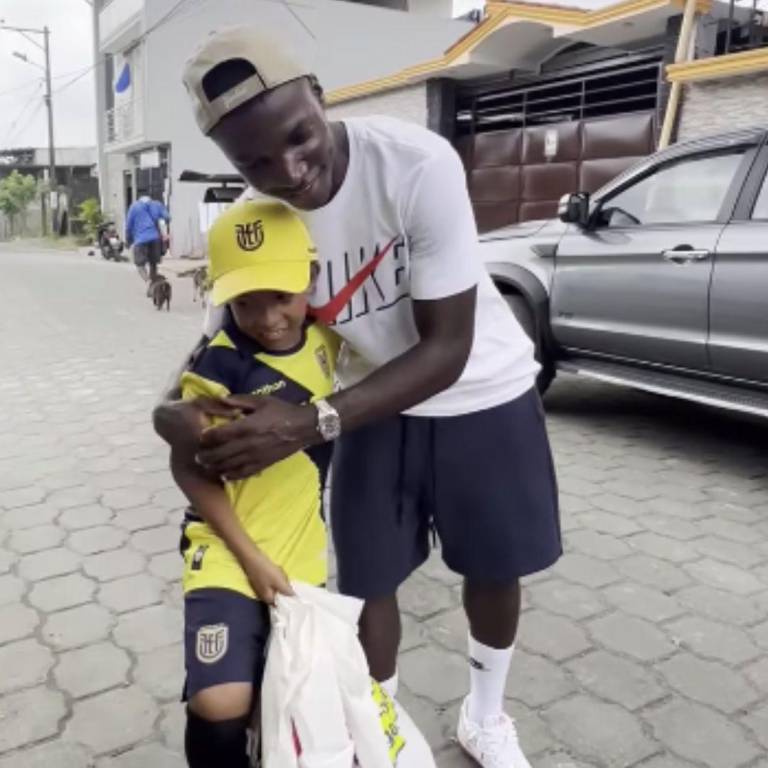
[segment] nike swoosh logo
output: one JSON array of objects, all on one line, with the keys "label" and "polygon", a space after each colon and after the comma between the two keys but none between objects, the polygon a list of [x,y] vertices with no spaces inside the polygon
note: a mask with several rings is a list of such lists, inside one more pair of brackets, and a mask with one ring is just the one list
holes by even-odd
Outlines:
[{"label": "nike swoosh logo", "polygon": [[397,235],[388,243],[382,251],[378,252],[372,260],[358,271],[346,285],[325,305],[312,308],[312,315],[322,323],[327,324],[334,322],[343,309],[366,280],[370,277],[387,254],[401,236]]}]

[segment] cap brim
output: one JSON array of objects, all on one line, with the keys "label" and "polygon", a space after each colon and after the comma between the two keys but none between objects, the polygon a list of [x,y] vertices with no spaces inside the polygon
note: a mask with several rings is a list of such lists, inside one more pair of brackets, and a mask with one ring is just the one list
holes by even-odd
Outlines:
[{"label": "cap brim", "polygon": [[297,294],[306,291],[309,286],[311,277],[310,261],[286,261],[256,264],[226,273],[214,281],[212,289],[212,300],[215,305],[223,304],[242,294],[256,291],[271,290]]}]

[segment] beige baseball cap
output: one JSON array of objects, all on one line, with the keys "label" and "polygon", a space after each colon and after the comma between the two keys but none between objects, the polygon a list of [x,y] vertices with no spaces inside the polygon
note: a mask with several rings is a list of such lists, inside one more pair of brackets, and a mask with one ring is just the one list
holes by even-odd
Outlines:
[{"label": "beige baseball cap", "polygon": [[[250,26],[237,26],[223,29],[212,34],[186,63],[183,75],[183,80],[192,101],[196,119],[201,131],[207,135],[222,118],[250,99],[264,92],[311,74],[307,66],[287,50],[285,45],[273,35],[267,36],[261,28]],[[210,100],[206,95],[205,78],[216,66],[232,60],[244,61],[253,67],[254,73],[227,91]]]}]

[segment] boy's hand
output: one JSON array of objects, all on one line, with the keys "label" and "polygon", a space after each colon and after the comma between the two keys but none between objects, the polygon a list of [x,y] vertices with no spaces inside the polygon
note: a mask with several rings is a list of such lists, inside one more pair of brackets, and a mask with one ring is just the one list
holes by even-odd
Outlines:
[{"label": "boy's hand", "polygon": [[252,588],[260,600],[269,605],[274,605],[278,593],[289,597],[294,595],[290,582],[283,569],[278,566],[262,553],[258,551],[244,560],[243,566]]}]

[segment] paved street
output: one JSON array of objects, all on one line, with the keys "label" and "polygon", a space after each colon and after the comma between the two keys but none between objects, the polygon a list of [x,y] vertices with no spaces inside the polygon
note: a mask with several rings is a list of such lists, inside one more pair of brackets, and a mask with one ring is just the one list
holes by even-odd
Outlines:
[{"label": "paved street", "polygon": [[[181,765],[182,709],[178,701],[182,681],[178,533],[183,500],[166,471],[166,452],[150,430],[149,411],[160,388],[198,334],[201,310],[191,302],[191,282],[178,280],[171,313],[157,313],[145,298],[131,266],[63,253],[21,252],[0,245],[2,361],[0,380],[5,426],[0,436],[0,768],[176,768]],[[767,425],[677,402],[573,380],[561,380],[546,400],[560,480],[567,554],[553,571],[528,580],[521,633],[506,694],[534,768],[768,768],[768,473],[765,460]],[[459,606],[459,581],[434,560],[408,584],[401,597],[406,629],[401,662],[402,699],[435,747],[440,768],[469,766],[451,740],[458,707],[467,685],[466,628]]]}]

